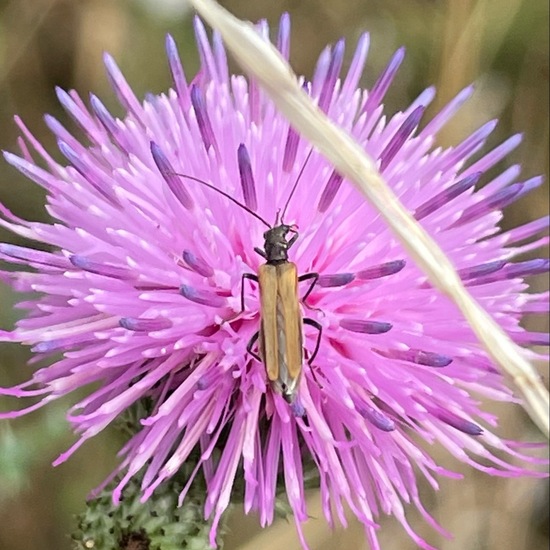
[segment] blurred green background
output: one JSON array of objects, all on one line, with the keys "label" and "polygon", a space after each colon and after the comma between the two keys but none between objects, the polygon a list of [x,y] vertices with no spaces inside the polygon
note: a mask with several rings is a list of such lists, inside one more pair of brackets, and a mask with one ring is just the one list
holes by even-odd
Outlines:
[{"label": "blurred green background", "polygon": [[[390,113],[403,108],[425,87],[436,83],[439,93],[432,114],[471,81],[477,83],[476,95],[440,136],[441,144],[455,144],[487,120],[497,117],[502,121],[490,142],[495,145],[516,131],[524,133],[524,143],[502,166],[521,161],[525,177],[548,173],[548,2],[544,0],[261,0],[220,2],[240,17],[252,20],[267,18],[274,29],[283,10],[292,14],[292,64],[297,72],[309,76],[322,47],[344,35],[348,40],[348,60],[358,35],[367,29],[372,37],[367,70],[361,84],[371,86],[394,50],[405,44],[408,55],[385,102]],[[189,12],[180,0],[0,0],[0,148],[15,151],[18,133],[11,117],[17,113],[54,156],[55,142],[43,123],[42,115],[49,112],[73,128],[56,101],[54,86],[77,89],[85,99],[92,90],[118,115],[122,114],[109,88],[102,65],[102,51],[112,53],[139,97],[168,89],[170,82],[163,47],[167,31],[176,36],[187,75],[193,75],[198,65]],[[88,443],[67,463],[53,470],[50,463],[74,441],[63,419],[64,410],[77,400],[73,397],[49,406],[22,419],[0,423],[0,550],[69,550],[72,515],[82,510],[85,495],[111,471],[120,442],[116,433],[107,431]],[[494,479],[462,467],[440,450],[433,450],[443,465],[466,473],[465,482],[441,480],[442,490],[436,495],[426,490],[425,505],[456,538],[452,541],[443,540],[410,511],[412,525],[433,544],[444,550],[536,550],[548,547],[548,493],[546,481]],[[226,549],[299,549],[293,525],[282,522],[263,532],[258,529],[256,517],[244,518],[237,511],[232,518]],[[41,190],[1,161],[0,166],[0,200],[21,217],[46,221]],[[351,520],[349,530],[328,531],[318,512],[316,494],[312,494],[311,520],[305,529],[313,550],[341,548],[367,549],[360,527]],[[0,385],[6,386],[28,379],[32,369],[26,365],[29,351],[16,346],[0,345]],[[502,436],[532,441],[541,437],[520,407],[489,405],[502,417]],[[548,211],[548,183],[507,211],[507,228],[539,217]],[[406,550],[416,548],[392,519],[384,520],[380,538],[383,550]],[[0,328],[9,328],[15,320],[13,293],[0,283]],[[529,328],[547,329],[547,318],[527,320]],[[16,237],[0,230],[0,241],[19,242]],[[536,289],[544,289],[549,283],[542,277],[532,282]],[[24,405],[3,399],[1,410]],[[541,374],[548,380],[547,366],[541,365]]]}]

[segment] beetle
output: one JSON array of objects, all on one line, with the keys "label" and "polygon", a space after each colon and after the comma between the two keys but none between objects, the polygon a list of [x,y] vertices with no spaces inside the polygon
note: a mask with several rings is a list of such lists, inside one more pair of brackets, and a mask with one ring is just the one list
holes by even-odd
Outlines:
[{"label": "beetle", "polygon": [[[297,266],[288,259],[288,251],[295,243],[299,236],[296,225],[285,224],[283,218],[292,197],[312,151],[308,155],[296,180],[280,217],[278,212],[273,227],[253,210],[227,193],[201,179],[172,171],[157,144],[151,143],[153,157],[163,177],[178,176],[198,182],[227,198],[263,223],[268,229],[264,234],[264,248],[254,247],[255,251],[267,261],[260,266],[257,274],[249,273],[242,274],[241,287],[241,312],[224,322],[228,322],[237,317],[245,310],[244,297],[244,284],[246,279],[256,282],[259,286],[260,304],[260,328],[253,336],[247,346],[247,352],[265,366],[267,377],[274,391],[281,395],[291,405],[295,400],[303,369],[304,352],[303,343],[303,323],[318,329],[318,335],[314,350],[307,360],[310,367],[318,352],[321,340],[322,326],[316,321],[302,316],[300,301],[304,304],[319,279],[319,274],[313,272],[298,276]],[[300,300],[298,292],[298,283],[311,280],[309,288]],[[253,348],[259,339],[259,354]]]},{"label": "beetle", "polygon": [[[260,266],[257,275],[249,273],[242,275],[241,302],[241,312],[244,311],[244,280],[249,279],[258,283],[260,296],[260,314],[261,322],[259,331],[254,334],[247,346],[247,351],[259,361],[264,363],[271,386],[290,404],[294,401],[301,377],[303,365],[303,344],[302,323],[312,326],[318,330],[317,341],[313,352],[307,360],[310,367],[318,352],[321,340],[322,328],[318,321],[308,318],[303,318],[299,307],[298,283],[307,280],[311,280],[311,284],[301,300],[305,301],[313,289],[319,277],[318,273],[313,272],[298,276],[297,266],[288,260],[288,251],[296,241],[299,235],[295,226],[285,224],[281,221],[264,233],[264,249],[254,248],[256,252],[266,259],[266,263]],[[253,351],[254,344],[260,340],[260,356]],[[288,233],[293,234],[287,241]]]}]

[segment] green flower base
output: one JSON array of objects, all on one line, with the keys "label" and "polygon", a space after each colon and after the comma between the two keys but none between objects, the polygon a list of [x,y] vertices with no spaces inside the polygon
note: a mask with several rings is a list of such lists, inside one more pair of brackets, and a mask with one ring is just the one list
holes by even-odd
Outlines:
[{"label": "green flower base", "polygon": [[[79,550],[210,550],[209,536],[212,521],[204,519],[204,499],[207,493],[201,483],[194,483],[180,508],[177,504],[178,496],[184,485],[177,481],[168,481],[160,485],[151,498],[145,503],[140,502],[140,479],[134,479],[124,488],[122,501],[117,507],[113,504],[111,491],[106,490],[99,497],[88,502],[86,511],[77,517],[78,529],[72,536],[73,548]],[[223,537],[226,530],[223,518],[217,530],[217,549],[223,548]]]}]

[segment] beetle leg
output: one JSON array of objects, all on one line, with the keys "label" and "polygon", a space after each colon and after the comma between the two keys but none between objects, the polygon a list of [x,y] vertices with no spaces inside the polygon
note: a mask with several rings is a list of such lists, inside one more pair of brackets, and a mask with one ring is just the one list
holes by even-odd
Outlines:
[{"label": "beetle leg", "polygon": [[313,352],[308,359],[308,363],[310,367],[317,354],[319,350],[321,340],[322,332],[322,328],[321,324],[314,320],[310,318],[304,318],[303,323],[313,327],[317,329],[318,331],[317,341]]},{"label": "beetle leg", "polygon": [[258,247],[255,247],[254,250],[257,253],[265,259],[267,260],[267,256],[265,252],[265,251]]},{"label": "beetle leg", "polygon": [[257,361],[261,363],[263,361],[260,357],[256,352],[252,351],[252,349],[254,345],[257,341],[259,337],[259,331],[252,336],[252,337],[248,343],[246,348],[248,353],[254,357]]},{"label": "beetle leg", "polygon": [[301,282],[308,280],[312,280],[307,290],[301,299],[302,304],[307,308],[318,311],[320,310],[318,308],[314,308],[306,303],[307,298],[311,293],[317,282],[319,278],[319,274],[315,272],[310,272],[312,273],[307,273],[298,277],[298,281]]},{"label": "beetle leg", "polygon": [[307,362],[310,367],[310,371],[312,375],[314,380],[319,388],[323,387],[320,383],[317,377],[315,370],[316,370],[312,364],[319,350],[322,332],[322,326],[316,321],[312,319],[308,318],[304,318],[302,323],[312,326],[318,330],[318,336],[315,348],[312,354]]},{"label": "beetle leg", "polygon": [[241,308],[239,312],[233,315],[227,319],[223,320],[222,324],[229,323],[234,320],[238,317],[243,313],[245,308],[244,299],[244,283],[245,279],[248,279],[258,283],[258,277],[254,274],[250,273],[246,273],[242,275],[241,284]]},{"label": "beetle leg", "polygon": [[312,291],[316,284],[319,278],[319,274],[315,272],[310,272],[312,273],[307,273],[298,277],[298,281],[301,282],[312,279],[312,281],[308,289],[302,298],[302,302],[306,302],[305,301]]},{"label": "beetle leg", "polygon": [[254,274],[250,273],[246,273],[242,275],[241,288],[241,310],[239,314],[239,315],[243,313],[245,308],[244,299],[244,283],[245,279],[251,280],[257,283],[259,282],[259,281],[258,277]]},{"label": "beetle leg", "polygon": [[298,232],[294,230],[294,233],[287,243],[287,249],[290,249],[294,243],[295,243],[299,236]]}]

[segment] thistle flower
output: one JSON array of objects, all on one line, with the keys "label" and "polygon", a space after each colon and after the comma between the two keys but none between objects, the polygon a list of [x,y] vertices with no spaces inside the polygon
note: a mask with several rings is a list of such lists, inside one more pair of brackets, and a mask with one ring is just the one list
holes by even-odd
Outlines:
[{"label": "thistle flower", "polygon": [[[304,490],[305,469],[316,464],[325,517],[345,523],[344,502],[363,524],[370,546],[377,549],[376,522],[381,513],[394,515],[421,548],[433,548],[410,529],[402,503],[413,503],[432,526],[444,533],[420,503],[415,468],[437,489],[435,475],[460,476],[437,465],[418,441],[438,442],[459,460],[489,474],[504,476],[539,475],[531,469],[511,465],[512,458],[537,463],[494,432],[498,419],[480,408],[478,397],[516,401],[456,307],[430,285],[370,205],[295,132],[253,82],[228,73],[225,51],[217,34],[210,45],[201,22],[194,21],[201,61],[201,71],[188,84],[172,37],[166,40],[174,90],[138,101],[110,55],[104,58],[112,86],[127,115],[116,120],[93,94],[88,107],[75,92],[58,90],[59,101],[90,140],[85,146],[51,116],[45,118],[67,162],[55,162],[19,119],[21,156],[5,152],[6,161],[47,190],[47,208],[55,224],[22,221],[3,207],[1,225],[21,236],[51,247],[50,252],[2,243],[1,258],[23,269],[2,273],[19,291],[39,294],[20,306],[32,312],[0,339],[30,345],[37,358],[51,362],[26,383],[1,391],[5,395],[42,398],[37,404],[2,416],[16,418],[92,382],[90,393],[70,410],[67,418],[80,438],[56,460],[57,465],[135,404],[147,401],[151,406],[122,450],[113,497],[117,503],[125,486],[139,474],[144,502],[197,452],[199,458],[178,501],[183,502],[192,480],[200,473],[206,484],[205,515],[212,518],[211,544],[215,544],[217,523],[228,505],[237,475],[244,478],[244,510],[257,510],[262,526],[272,523],[280,477],[304,547],[301,525],[307,518]],[[468,87],[430,121],[419,125],[435,91],[427,88],[405,111],[385,116],[382,101],[405,55],[399,49],[370,91],[358,88],[370,41],[366,34],[361,37],[347,73],[342,79],[344,41],[322,52],[312,80],[302,84],[321,109],[351,133],[378,162],[384,178],[453,261],[468,289],[520,344],[548,344],[547,335],[527,331],[519,325],[524,313],[548,311],[548,293],[527,294],[525,277],[548,271],[548,261],[516,259],[546,243],[547,217],[504,232],[499,231],[502,209],[542,183],[539,177],[517,182],[520,169],[515,165],[494,177],[486,176],[521,140],[515,135],[489,152],[479,153],[497,123],[490,121],[454,148],[433,148],[437,133],[473,92]],[[319,351],[314,361],[305,361],[295,399],[285,399],[246,347],[259,328],[259,296],[255,284],[244,284],[245,308],[241,314],[242,274],[255,273],[264,260],[253,249],[262,246],[265,227],[250,211],[272,222],[287,202],[284,222],[297,225],[301,234],[288,254],[301,273],[320,273],[302,309],[322,327]],[[282,17],[277,43],[284,57],[289,53],[289,18]],[[305,359],[311,358],[319,334],[304,326]],[[190,178],[200,179],[229,196],[225,196]],[[267,39],[267,25],[258,26]]]}]

